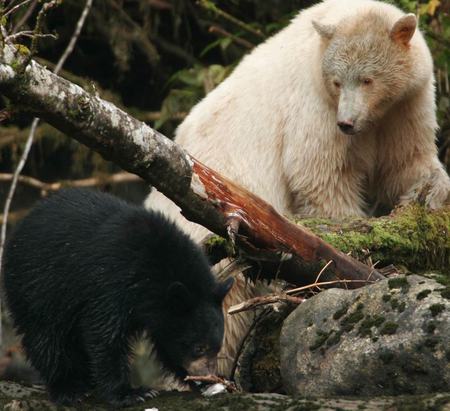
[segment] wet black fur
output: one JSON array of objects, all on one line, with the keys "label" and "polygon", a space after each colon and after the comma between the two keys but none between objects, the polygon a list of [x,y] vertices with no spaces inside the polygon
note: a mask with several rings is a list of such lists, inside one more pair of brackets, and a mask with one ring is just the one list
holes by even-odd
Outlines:
[{"label": "wet black fur", "polygon": [[220,347],[223,335],[223,317],[220,304],[232,283],[217,283],[210,270],[206,259],[198,247],[171,222],[158,213],[150,212],[141,207],[130,205],[110,195],[90,190],[67,189],[40,202],[19,225],[7,244],[3,272],[7,302],[17,331],[23,335],[23,345],[32,364],[40,373],[45,381],[52,399],[61,403],[71,403],[81,398],[88,392],[93,391],[102,398],[114,404],[127,405],[133,397],[143,393],[141,389],[131,389],[129,381],[130,338],[145,330],[151,335],[157,354],[166,367],[181,377],[185,374],[182,365],[202,354],[216,354]]}]

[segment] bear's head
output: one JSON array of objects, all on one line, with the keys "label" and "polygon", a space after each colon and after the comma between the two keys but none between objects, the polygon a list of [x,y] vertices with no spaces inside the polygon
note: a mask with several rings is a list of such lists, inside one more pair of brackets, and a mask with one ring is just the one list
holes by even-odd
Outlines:
[{"label": "bear's head", "polygon": [[[424,74],[427,68],[417,68],[418,47],[412,47],[412,40],[416,30],[417,21],[413,14],[405,15],[392,24],[387,17],[372,11],[341,20],[337,25],[330,25],[312,22],[316,32],[320,35],[323,48],[322,73],[326,89],[336,107],[336,118],[337,126],[343,133],[351,135],[362,133],[377,124],[390,108],[429,79],[429,74]],[[429,64],[426,58],[419,63],[423,65]]]},{"label": "bear's head", "polygon": [[153,330],[152,335],[157,353],[164,365],[180,377],[187,375],[202,375],[217,374],[217,355],[222,345],[224,330],[224,319],[222,309],[223,300],[233,285],[233,278],[229,278],[223,282],[212,281],[211,283],[202,285],[201,291],[181,282],[172,282],[167,289],[165,314],[157,330]]}]

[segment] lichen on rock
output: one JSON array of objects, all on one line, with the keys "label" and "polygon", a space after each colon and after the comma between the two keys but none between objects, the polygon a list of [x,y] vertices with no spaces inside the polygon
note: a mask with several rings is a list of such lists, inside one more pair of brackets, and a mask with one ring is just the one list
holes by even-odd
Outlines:
[{"label": "lichen on rock", "polygon": [[280,342],[281,373],[285,389],[291,394],[326,396],[341,395],[381,395],[422,394],[447,390],[450,385],[450,368],[448,350],[450,343],[450,301],[442,296],[443,286],[433,280],[413,275],[384,280],[364,288],[350,291],[339,289],[331,289],[318,294],[301,304],[283,323]]}]

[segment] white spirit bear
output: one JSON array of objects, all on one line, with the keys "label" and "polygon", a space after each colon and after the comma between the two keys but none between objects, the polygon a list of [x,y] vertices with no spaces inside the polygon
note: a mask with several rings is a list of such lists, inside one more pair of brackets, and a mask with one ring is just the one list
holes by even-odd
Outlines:
[{"label": "white spirit bear", "polygon": [[[392,5],[370,0],[327,0],[302,12],[283,30],[256,48],[242,61],[228,78],[196,105],[177,131],[175,140],[196,158],[271,203],[281,214],[331,217],[366,216],[376,207],[389,208],[415,200],[424,187],[428,189],[425,203],[432,208],[440,207],[449,198],[450,180],[438,158],[435,143],[436,120],[433,64],[430,52],[412,14],[406,14]],[[147,207],[161,210],[177,220],[194,239],[199,240],[207,233],[205,229],[184,220],[176,206],[155,190],[150,196]],[[224,349],[229,357],[235,352],[246,327],[243,315],[240,319],[228,318]],[[235,302],[237,294],[244,293],[238,280],[227,298],[229,304]]]}]

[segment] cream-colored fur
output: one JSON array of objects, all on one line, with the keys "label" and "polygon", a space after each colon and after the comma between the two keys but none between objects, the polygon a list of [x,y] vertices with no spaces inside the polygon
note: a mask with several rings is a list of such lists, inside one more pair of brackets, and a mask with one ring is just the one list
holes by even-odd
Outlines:
[{"label": "cream-colored fur", "polygon": [[[284,215],[317,215],[326,217],[365,216],[373,205],[382,204],[389,207],[415,200],[424,187],[428,187],[427,204],[433,208],[441,206],[450,193],[450,179],[438,160],[435,142],[436,124],[432,59],[422,35],[417,29],[408,45],[394,44],[389,31],[404,14],[394,6],[370,0],[327,0],[300,13],[290,25],[251,52],[225,81],[198,103],[177,130],[176,141],[199,160],[260,196]],[[145,203],[148,207],[162,210],[176,220],[198,241],[207,233],[205,229],[188,222],[178,213],[180,209],[155,190]],[[354,116],[356,134],[345,135],[337,126],[338,116]],[[225,344],[225,350],[236,347],[245,331],[239,324]],[[373,82],[367,87],[354,82],[368,74]],[[338,80],[343,82],[341,89],[332,89]],[[324,31],[319,36],[320,26]]]}]

